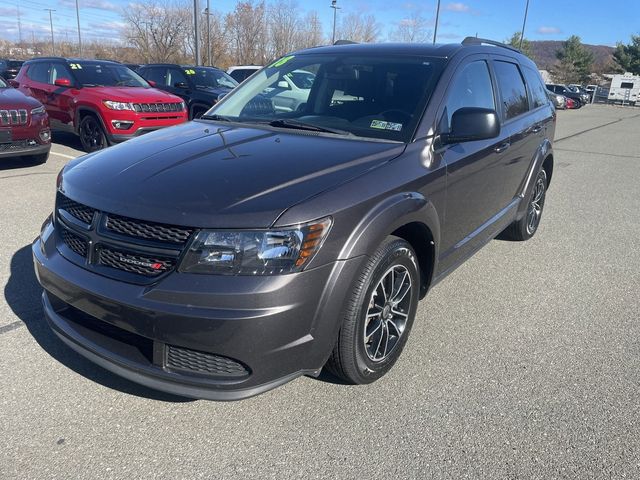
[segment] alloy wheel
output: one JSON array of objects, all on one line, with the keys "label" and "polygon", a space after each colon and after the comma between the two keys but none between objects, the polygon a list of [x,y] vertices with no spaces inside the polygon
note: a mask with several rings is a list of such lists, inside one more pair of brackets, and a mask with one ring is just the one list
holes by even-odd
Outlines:
[{"label": "alloy wheel", "polygon": [[536,181],[534,192],[529,207],[527,215],[527,231],[530,235],[535,232],[539,224],[543,208],[546,188],[546,184],[545,179],[541,176],[539,176]]}]

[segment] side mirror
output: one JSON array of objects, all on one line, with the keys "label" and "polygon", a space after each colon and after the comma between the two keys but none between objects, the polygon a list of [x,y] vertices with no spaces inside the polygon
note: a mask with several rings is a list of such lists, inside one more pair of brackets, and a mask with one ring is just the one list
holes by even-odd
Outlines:
[{"label": "side mirror", "polygon": [[189,87],[187,83],[183,82],[175,82],[174,85],[175,88],[186,89],[190,88]]},{"label": "side mirror", "polygon": [[440,140],[443,145],[472,141],[489,139],[497,137],[500,133],[500,125],[497,113],[492,109],[473,107],[466,107],[456,110],[452,116],[450,133],[440,134]]},{"label": "side mirror", "polygon": [[156,85],[157,85],[155,81],[151,80],[147,80],[147,83],[152,87],[156,87]]},{"label": "side mirror", "polygon": [[71,87],[72,85],[71,80],[67,78],[57,78],[54,83],[56,86],[65,87]]},{"label": "side mirror", "polygon": [[288,89],[290,88],[288,82],[284,81],[286,80],[282,80],[277,83],[277,88],[284,89]]}]

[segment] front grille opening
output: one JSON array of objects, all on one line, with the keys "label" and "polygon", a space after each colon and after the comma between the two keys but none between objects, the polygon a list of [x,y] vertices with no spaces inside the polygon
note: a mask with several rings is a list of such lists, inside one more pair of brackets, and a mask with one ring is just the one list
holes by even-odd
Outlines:
[{"label": "front grille opening", "polygon": [[107,218],[106,227],[108,231],[136,238],[141,238],[175,244],[184,244],[189,238],[194,230],[185,227],[175,226],[156,223],[133,219],[115,215],[109,214]]},{"label": "front grille opening", "polygon": [[158,276],[165,272],[175,267],[175,260],[173,259],[129,253],[103,246],[99,247],[98,260],[99,264],[120,270],[150,277]]},{"label": "front grille opening", "polygon": [[70,250],[84,258],[86,258],[87,254],[87,241],[63,227],[60,227],[61,231],[61,236],[64,243]]},{"label": "front grille opening", "polygon": [[244,365],[237,361],[230,358],[209,353],[166,344],[166,368],[171,369],[189,372],[199,374],[230,378],[241,378],[249,375],[250,371]]},{"label": "front grille opening", "polygon": [[59,197],[58,208],[64,210],[72,216],[86,224],[91,224],[96,210],[92,208],[79,203],[72,200],[65,196],[61,195]]}]

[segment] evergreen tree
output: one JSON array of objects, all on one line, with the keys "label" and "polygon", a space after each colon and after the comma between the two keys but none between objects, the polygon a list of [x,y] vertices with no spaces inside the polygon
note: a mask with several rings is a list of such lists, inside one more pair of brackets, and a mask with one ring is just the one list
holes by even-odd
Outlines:
[{"label": "evergreen tree", "polygon": [[614,59],[621,69],[625,72],[630,72],[636,75],[640,75],[640,35],[632,35],[630,44],[626,45],[620,42],[617,45],[616,51],[614,53]]},{"label": "evergreen tree", "polygon": [[511,37],[504,42],[505,43],[521,50],[523,54],[532,59],[534,59],[533,46],[531,42],[525,38],[520,46],[521,32],[515,32]]},{"label": "evergreen tree", "polygon": [[580,37],[573,35],[563,43],[563,47],[556,52],[556,56],[560,62],[557,66],[554,72],[554,76],[564,83],[581,83],[589,80],[589,78],[594,60],[594,56],[581,42]]}]

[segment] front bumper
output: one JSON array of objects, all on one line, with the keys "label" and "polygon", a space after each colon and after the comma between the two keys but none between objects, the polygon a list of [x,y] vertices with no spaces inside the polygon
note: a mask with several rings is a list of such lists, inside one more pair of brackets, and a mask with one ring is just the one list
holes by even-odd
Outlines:
[{"label": "front bumper", "polygon": [[[339,327],[342,309],[353,280],[362,265],[363,257],[338,262],[295,274],[267,277],[198,275],[173,272],[151,286],[134,285],[98,275],[68,261],[56,250],[53,228],[48,226],[32,248],[37,277],[44,289],[43,300],[45,315],[54,332],[66,343],[88,359],[119,375],[146,386],[182,396],[220,400],[236,400],[259,394],[304,374],[318,375],[330,353]],[[223,362],[230,361],[245,368],[244,374],[234,367],[232,376],[222,371],[211,373],[197,369],[209,358]],[[193,361],[176,367],[170,356],[175,349],[187,351]]]},{"label": "front bumper", "polygon": [[38,143],[35,145],[27,145],[23,146],[20,141],[16,141],[11,144],[0,144],[0,159],[5,158],[9,158],[25,156],[31,156],[49,153],[51,147],[51,143],[44,144]]}]

